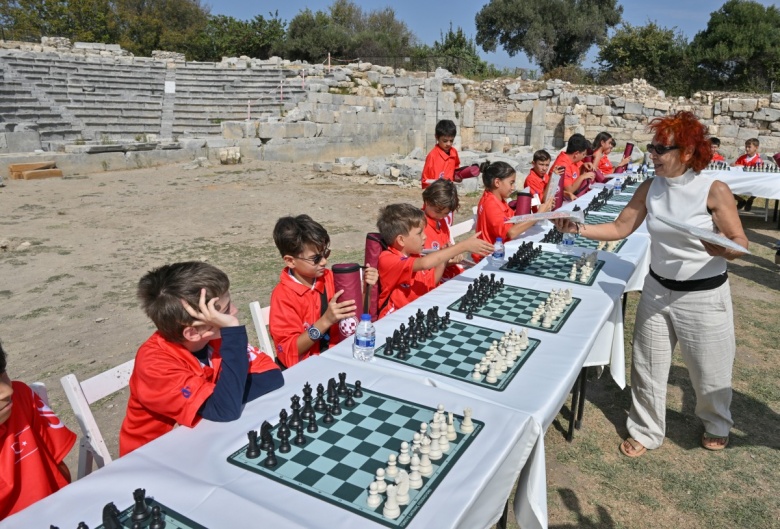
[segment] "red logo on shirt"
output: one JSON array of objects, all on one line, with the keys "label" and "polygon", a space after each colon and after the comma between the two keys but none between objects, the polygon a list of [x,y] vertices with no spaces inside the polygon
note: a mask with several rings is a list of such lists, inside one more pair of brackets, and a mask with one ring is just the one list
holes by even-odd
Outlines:
[{"label": "red logo on shirt", "polygon": [[63,428],[65,426],[56,415],[43,401],[37,394],[33,393],[35,404],[40,416],[44,418],[50,428],[55,429]]},{"label": "red logo on shirt", "polygon": [[30,427],[27,426],[15,435],[16,440],[10,447],[15,455],[15,464],[17,464],[30,455],[36,452],[38,449],[34,441]]}]

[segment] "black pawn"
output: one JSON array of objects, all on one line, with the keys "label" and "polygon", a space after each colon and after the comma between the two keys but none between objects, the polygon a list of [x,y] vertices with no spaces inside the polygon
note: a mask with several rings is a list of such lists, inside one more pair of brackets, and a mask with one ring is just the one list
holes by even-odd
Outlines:
[{"label": "black pawn", "polygon": [[282,437],[280,442],[279,451],[281,453],[289,453],[291,450],[291,446],[289,442],[289,432],[288,434]]},{"label": "black pawn", "polygon": [[151,509],[146,502],[146,493],[145,489],[138,488],[133,493],[133,497],[135,502],[131,517],[131,521],[144,521],[151,516]]},{"label": "black pawn", "polygon": [[307,430],[310,433],[315,433],[318,431],[318,427],[316,422],[316,418],[313,414],[309,419],[308,423]]},{"label": "black pawn", "polygon": [[337,397],[334,401],[331,407],[331,413],[335,416],[341,415],[342,414],[342,410],[340,404],[340,400],[337,395]]},{"label": "black pawn", "polygon": [[141,522],[135,521],[137,522],[133,522],[133,524],[131,527],[131,529],[143,529]]},{"label": "black pawn", "polygon": [[162,514],[161,510],[159,506],[154,506],[152,510],[152,519],[148,529],[164,529],[166,526],[166,522],[162,518]]},{"label": "black pawn", "polygon": [[472,309],[470,307],[466,314],[466,319],[468,319],[470,320],[474,318]]},{"label": "black pawn", "polygon": [[402,345],[399,349],[399,350],[396,356],[399,360],[407,360],[408,356],[407,352],[410,348],[406,345]]},{"label": "black pawn", "polygon": [[327,405],[324,397],[324,393],[319,395],[319,392],[314,405],[314,410],[321,413],[325,412]]},{"label": "black pawn", "polygon": [[387,337],[383,353],[386,356],[392,356],[393,352],[393,338],[391,337]]},{"label": "black pawn", "polygon": [[302,445],[306,444],[306,439],[304,436],[302,423],[297,427],[297,431],[295,439],[293,441],[294,444],[298,446],[302,446]]},{"label": "black pawn", "polygon": [[348,389],[347,396],[344,402],[344,406],[348,408],[351,408],[355,406],[355,401],[353,397],[353,391],[350,389]]},{"label": "black pawn", "polygon": [[325,414],[323,417],[323,423],[328,424],[329,424],[333,423],[335,419],[334,418],[331,412],[331,410],[332,410],[330,406],[328,406]]},{"label": "black pawn", "polygon": [[280,440],[285,434],[289,437],[290,430],[287,424],[288,414],[287,416],[287,412],[284,408],[279,415],[279,426],[277,432],[277,436]]},{"label": "black pawn", "polygon": [[292,414],[289,419],[287,423],[290,429],[296,428],[302,424],[302,419],[300,415],[299,409],[293,409]]},{"label": "black pawn", "polygon": [[278,465],[278,461],[275,455],[273,446],[267,452],[267,457],[264,459],[263,464],[266,468],[273,468]]},{"label": "black pawn", "polygon": [[86,523],[82,522],[80,522],[77,528],[78,529],[89,529],[89,528]]},{"label": "black pawn", "polygon": [[252,459],[258,458],[261,452],[257,442],[257,431],[252,430],[247,433],[249,441],[245,454],[247,458]]},{"label": "black pawn", "polygon": [[354,385],[355,385],[355,389],[352,395],[356,398],[363,398],[362,385],[361,381],[357,380]]}]

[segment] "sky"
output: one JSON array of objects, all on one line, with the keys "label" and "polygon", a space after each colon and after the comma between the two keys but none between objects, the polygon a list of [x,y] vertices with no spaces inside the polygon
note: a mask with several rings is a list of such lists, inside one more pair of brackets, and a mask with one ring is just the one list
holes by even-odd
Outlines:
[{"label": "sky", "polygon": [[[475,16],[488,0],[451,0],[447,2],[424,0],[352,0],[366,12],[391,6],[395,11],[396,18],[405,22],[422,43],[430,45],[447,31],[451,22],[454,28],[462,27],[465,33],[472,38],[476,36]],[[635,26],[644,25],[649,21],[654,21],[660,26],[668,28],[677,27],[690,41],[697,32],[705,29],[711,13],[719,9],[726,0],[618,0],[623,7],[623,20]],[[286,0],[281,2],[230,0],[217,0],[211,3],[211,13],[226,15],[242,20],[249,20],[258,15],[268,17],[269,12],[278,11],[281,18],[288,21],[305,8],[327,11],[333,0]],[[495,53],[486,53],[477,47],[483,59],[501,68],[537,68],[523,53],[511,57],[499,47]],[[593,47],[585,61],[584,66],[594,66],[597,49]],[[780,6],[780,1],[756,0],[767,6]]]}]

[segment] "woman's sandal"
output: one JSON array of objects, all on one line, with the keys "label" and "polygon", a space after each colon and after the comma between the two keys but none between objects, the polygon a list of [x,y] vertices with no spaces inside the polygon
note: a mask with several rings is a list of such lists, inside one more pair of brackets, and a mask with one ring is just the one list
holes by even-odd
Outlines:
[{"label": "woman's sandal", "polygon": [[701,442],[701,446],[705,449],[712,451],[719,451],[724,449],[728,446],[729,442],[729,436],[715,436],[706,432],[702,435]]},{"label": "woman's sandal", "polygon": [[619,445],[619,449],[624,455],[628,457],[633,458],[639,457],[643,455],[647,452],[647,448],[633,438],[629,437]]}]

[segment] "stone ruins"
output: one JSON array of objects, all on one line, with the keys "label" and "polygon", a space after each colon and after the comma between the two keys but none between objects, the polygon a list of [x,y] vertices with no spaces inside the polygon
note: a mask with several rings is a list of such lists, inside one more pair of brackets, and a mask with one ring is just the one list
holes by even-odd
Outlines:
[{"label": "stone ruins", "polygon": [[8,163],[33,161],[41,156],[57,160],[59,168],[89,172],[157,165],[206,157],[230,164],[242,158],[279,161],[332,162],[338,158],[349,159],[427,152],[434,144],[433,130],[438,119],[452,119],[459,126],[456,146],[465,151],[528,154],[539,148],[560,149],[569,135],[578,132],[591,139],[600,131],[609,131],[620,145],[630,141],[642,147],[650,138],[645,128],[651,118],[684,109],[693,111],[722,142],[721,152],[729,159],[739,155],[747,138],[758,137],[762,154],[780,152],[780,93],[764,94],[696,93],[693,98],[670,98],[641,79],[619,86],[576,86],[557,80],[543,82],[503,79],[478,82],[453,76],[444,69],[428,74],[362,63],[333,68],[279,59],[224,58],[220,63],[187,62],[181,54],[155,51],[151,58],[132,56],[117,45],[71,42],[60,38],[43,38],[40,44],[0,41],[0,156]]}]

